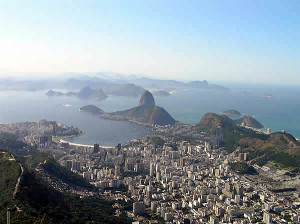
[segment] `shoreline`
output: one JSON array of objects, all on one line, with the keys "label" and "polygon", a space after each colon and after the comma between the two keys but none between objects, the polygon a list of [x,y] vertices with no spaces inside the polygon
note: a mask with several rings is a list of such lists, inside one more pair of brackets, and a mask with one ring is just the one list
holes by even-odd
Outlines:
[{"label": "shoreline", "polygon": [[[69,141],[63,139],[75,138],[87,134],[83,131],[79,129],[80,131],[81,132],[77,135],[63,136],[57,137],[59,136],[53,136],[56,137],[56,141],[54,142],[61,143],[67,143],[71,146],[81,147],[92,148],[95,146],[93,145],[92,145],[76,143]],[[104,118],[100,116],[99,117],[100,119],[116,121],[123,121],[135,124],[136,125],[142,126],[147,129],[148,129],[149,133],[146,136],[152,135],[154,131],[155,133],[155,126],[151,125],[152,124],[140,123],[132,120],[124,119],[118,119]],[[117,142],[115,146],[107,146],[99,145],[100,148],[107,149],[113,148],[118,144]],[[80,112],[85,112],[87,111],[81,110],[79,109]],[[132,139],[128,141],[131,141],[135,139]],[[59,123],[58,121],[57,123]]]},{"label": "shoreline", "polygon": [[[80,134],[76,135],[64,136],[52,136],[56,138],[56,141],[54,140],[56,143],[67,143],[71,146],[81,147],[92,148],[95,146],[93,145],[92,145],[76,143],[65,140],[64,139],[70,138],[74,138],[85,135],[86,133],[83,131],[82,131],[79,129],[81,131]],[[109,149],[109,148],[113,148],[116,146],[103,146],[99,145],[100,148]]]},{"label": "shoreline", "polygon": [[[59,139],[58,142],[61,143],[67,143],[72,146],[83,147],[92,148],[95,146],[93,145],[89,145],[77,143],[75,143],[61,139]],[[108,149],[110,148],[114,148],[114,146],[103,146],[99,145],[100,148]]]}]

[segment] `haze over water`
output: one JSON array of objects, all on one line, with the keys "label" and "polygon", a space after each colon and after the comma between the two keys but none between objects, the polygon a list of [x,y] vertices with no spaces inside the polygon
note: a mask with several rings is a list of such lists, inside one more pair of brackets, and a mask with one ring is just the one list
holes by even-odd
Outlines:
[{"label": "haze over water", "polygon": [[[74,97],[49,97],[44,95],[45,91],[32,92],[14,91],[0,91],[0,102],[2,109],[0,112],[0,122],[13,122],[34,121],[44,119],[51,120],[55,120],[61,123],[78,127],[86,133],[85,135],[71,139],[72,142],[84,144],[91,144],[98,143],[101,145],[114,146],[118,143],[124,143],[132,139],[138,138],[147,135],[149,132],[148,128],[125,121],[119,121],[105,120],[101,119],[97,116],[83,112],[79,112],[79,108],[89,104],[93,104],[108,112],[132,108],[138,104],[139,98],[135,98],[110,96],[104,101],[85,100],[80,100]],[[243,88],[236,86],[229,91],[197,90],[185,90],[177,91],[169,97],[155,97],[156,104],[165,108],[175,119],[184,123],[198,123],[204,114],[210,112],[219,113],[224,110],[235,109],[245,114],[253,116],[267,128],[277,131],[285,130],[289,133],[293,134],[296,138],[300,138],[300,117],[298,116],[300,112],[300,91],[298,88],[282,87],[251,87]],[[265,98],[261,96],[265,94],[272,94],[273,98]],[[71,104],[73,107],[66,107],[62,104]]]}]

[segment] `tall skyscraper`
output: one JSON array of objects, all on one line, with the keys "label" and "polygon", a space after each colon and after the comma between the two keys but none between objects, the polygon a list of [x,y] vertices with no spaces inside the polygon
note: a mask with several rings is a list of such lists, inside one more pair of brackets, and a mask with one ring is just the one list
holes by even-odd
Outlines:
[{"label": "tall skyscraper", "polygon": [[150,167],[149,174],[152,178],[154,175],[155,164],[151,163],[150,162]]}]

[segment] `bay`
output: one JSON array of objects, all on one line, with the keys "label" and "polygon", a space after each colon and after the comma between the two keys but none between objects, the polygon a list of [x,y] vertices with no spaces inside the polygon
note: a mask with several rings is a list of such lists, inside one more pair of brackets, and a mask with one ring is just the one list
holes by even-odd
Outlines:
[{"label": "bay", "polygon": [[[199,122],[201,118],[205,113],[212,112],[219,113],[225,110],[235,109],[245,114],[253,116],[267,128],[271,128],[272,132],[284,130],[300,139],[300,90],[298,87],[270,86],[244,86],[236,85],[230,87],[231,91],[207,90],[198,90],[192,89],[175,91],[170,97],[155,97],[156,104],[165,108],[175,119],[184,123],[194,124]],[[115,96],[109,96],[105,101],[81,100],[74,97],[49,97],[45,95],[45,91],[30,92],[16,91],[0,91],[0,122],[11,122],[34,121],[44,119],[51,120],[55,120],[64,124],[76,126],[85,132],[86,134],[69,140],[73,142],[83,144],[91,144],[98,143],[101,145],[114,146],[119,143],[124,143],[132,139],[138,138],[149,134],[149,129],[144,126],[138,125],[130,122],[122,121],[103,120],[97,116],[83,112],[79,112],[80,107],[90,104],[96,105],[105,111],[110,112],[128,109],[138,105],[139,98],[135,98]],[[266,94],[273,95],[269,98],[262,96]],[[70,107],[63,106],[70,103]]]}]

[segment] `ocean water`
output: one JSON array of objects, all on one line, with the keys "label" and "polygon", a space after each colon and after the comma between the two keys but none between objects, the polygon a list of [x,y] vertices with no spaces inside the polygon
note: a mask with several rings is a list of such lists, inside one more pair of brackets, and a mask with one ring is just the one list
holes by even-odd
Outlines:
[{"label": "ocean water", "polygon": [[[273,132],[284,130],[292,134],[297,138],[300,138],[300,88],[296,87],[260,86],[242,86],[236,85],[230,87],[231,91],[204,90],[181,90],[168,97],[155,97],[156,105],[162,106],[177,120],[188,124],[198,123],[203,115],[209,112],[219,113],[225,110],[234,109],[238,110],[243,113],[253,116],[267,128],[271,128]],[[101,119],[97,116],[83,112],[79,112],[79,108],[89,104],[93,104],[108,112],[128,109],[137,105],[140,98],[109,96],[105,101],[82,100],[72,97],[51,97],[45,96],[45,91],[32,92],[10,91],[0,92],[0,122],[34,121],[42,119],[53,120],[78,127],[86,133],[85,135],[71,139],[72,142],[84,144],[91,144],[98,143],[102,145],[115,146],[118,142],[123,143],[132,139],[144,136],[148,134],[149,130],[143,126],[124,121],[114,121]],[[270,94],[274,97],[270,98],[261,97],[265,94]],[[71,104],[71,107],[66,107],[62,104]]]},{"label": "ocean water", "polygon": [[[91,144],[98,143],[105,146],[115,146],[119,143],[124,143],[130,140],[144,136],[149,133],[149,129],[133,123],[124,121],[116,121],[100,119],[97,115],[90,114],[85,112],[80,112],[78,108],[90,104],[97,104],[97,101],[81,100],[71,97],[49,97],[45,95],[45,91],[32,92],[14,91],[0,91],[0,122],[3,123],[31,121],[35,121],[43,119],[54,120],[68,125],[72,125],[81,129],[86,134],[75,138],[69,139],[72,142],[83,144]],[[66,107],[62,104],[71,104],[71,107]]]},{"label": "ocean water", "polygon": [[[168,97],[155,97],[156,105],[164,107],[176,120],[190,124],[198,123],[204,114],[210,112],[219,113],[225,110],[235,109],[244,114],[252,116],[264,125],[264,129],[271,128],[272,132],[280,131],[284,130],[289,133],[293,134],[296,138],[300,138],[300,87],[290,86],[267,86],[231,85],[229,91],[205,90],[197,90],[193,89],[176,91],[174,94]],[[139,98],[111,97],[106,100],[97,103],[97,106],[108,111],[121,110],[129,108],[138,104]],[[266,94],[272,95],[271,99],[262,96]]]},{"label": "ocean water", "polygon": [[[206,90],[190,90],[177,92],[178,95],[171,96],[170,99],[164,98],[157,98],[157,104],[164,105],[165,109],[174,116],[174,118],[185,123],[197,123],[205,113],[210,112],[220,113],[225,110],[235,109],[241,112],[252,116],[264,125],[264,129],[269,128],[274,132],[284,130],[292,134],[297,138],[300,138],[300,88],[292,87],[244,87],[234,86],[229,92]],[[270,98],[261,97],[265,94],[270,94],[274,97]]]}]

